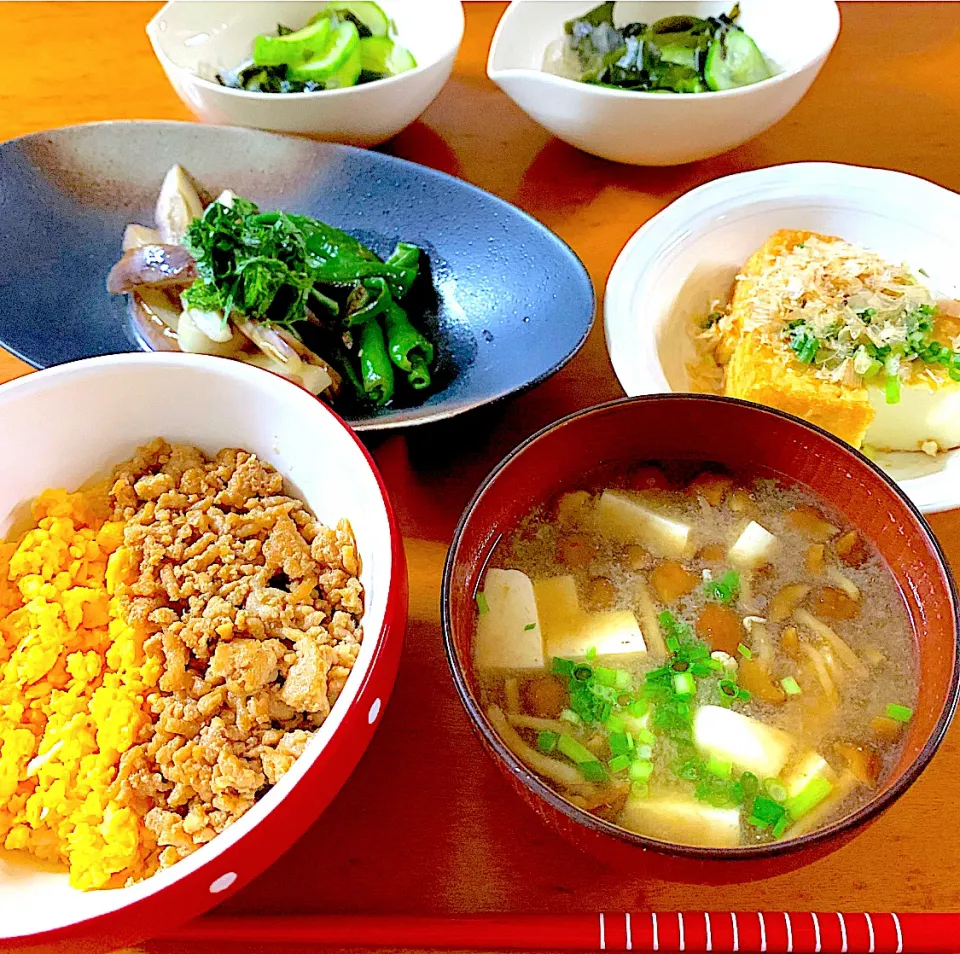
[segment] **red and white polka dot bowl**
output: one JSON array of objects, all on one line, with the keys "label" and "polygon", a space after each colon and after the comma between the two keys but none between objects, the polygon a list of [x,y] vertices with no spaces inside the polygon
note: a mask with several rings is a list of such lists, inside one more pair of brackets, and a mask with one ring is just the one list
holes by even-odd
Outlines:
[{"label": "red and white polka dot bowl", "polygon": [[15,512],[46,487],[76,488],[129,457],[136,447],[156,437],[194,444],[211,453],[225,447],[243,447],[275,466],[324,523],[333,524],[343,516],[351,520],[362,560],[365,594],[364,639],[358,661],[332,713],[289,772],[240,820],[185,860],[132,887],[83,893],[69,887],[67,874],[47,869],[16,853],[0,851],[0,950],[57,951],[108,951],[162,933],[207,910],[269,867],[327,807],[360,759],[380,721],[396,677],[406,619],[407,580],[399,530],[383,483],[369,454],[346,424],[309,393],[275,375],[225,359],[179,354],[132,354],[87,360],[40,372],[0,387],[0,440],[4,461],[0,471],[0,540],[9,532]]}]

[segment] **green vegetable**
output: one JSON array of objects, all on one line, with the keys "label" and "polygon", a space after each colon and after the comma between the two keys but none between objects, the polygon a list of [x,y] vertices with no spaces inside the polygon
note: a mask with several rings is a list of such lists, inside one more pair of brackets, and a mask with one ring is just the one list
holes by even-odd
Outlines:
[{"label": "green vegetable", "polygon": [[564,755],[572,761],[578,764],[596,761],[596,756],[587,748],[571,736],[565,733],[560,735],[557,745],[558,750]]},{"label": "green vegetable", "polygon": [[410,323],[405,310],[391,300],[387,303],[384,319],[389,355],[393,363],[402,370],[409,372],[414,370],[415,365],[421,374],[426,374],[429,384],[429,368],[434,358],[434,349],[432,344],[418,331]]},{"label": "green vegetable", "polygon": [[530,631],[535,629],[536,627],[536,623],[530,623],[526,625],[525,624],[524,631]]},{"label": "green vegetable", "polygon": [[[293,78],[302,81],[312,80],[316,82],[323,83],[348,63],[354,51],[358,51],[360,39],[358,29],[351,20],[335,24],[329,43],[320,54],[307,60],[294,61],[290,64]],[[357,62],[357,77],[359,77],[359,62]]]},{"label": "green vegetable", "polygon": [[739,597],[740,587],[740,574],[734,570],[729,570],[718,580],[709,580],[704,583],[704,591],[707,598],[724,604],[728,604],[734,601]]},{"label": "green vegetable", "polygon": [[489,607],[487,599],[484,592],[477,592],[476,601],[479,615],[484,615],[489,612]]},{"label": "green vegetable", "polygon": [[653,766],[650,761],[638,759],[632,762],[629,767],[628,772],[629,777],[634,781],[644,781],[649,778],[653,771]]},{"label": "green vegetable", "polygon": [[308,25],[300,30],[275,36],[260,35],[255,39],[253,61],[256,66],[260,67],[285,65],[289,63],[305,62],[321,55],[330,46],[333,23],[325,18]]},{"label": "green vegetable", "polygon": [[744,32],[738,28],[727,30],[717,41],[711,44],[704,67],[704,79],[710,90],[719,91],[751,85],[768,78],[772,75],[764,57],[752,39]]},{"label": "green vegetable", "polygon": [[538,750],[546,754],[550,754],[556,749],[559,738],[559,734],[554,732],[544,731],[538,734],[537,741]]},{"label": "green vegetable", "polygon": [[611,771],[614,772],[619,772],[625,770],[630,766],[631,762],[629,755],[621,754],[611,759],[608,764]]},{"label": "green vegetable", "polygon": [[898,374],[888,374],[886,378],[885,387],[885,399],[887,404],[895,404],[899,403],[901,395],[901,382]]},{"label": "green vegetable", "polygon": [[597,655],[597,649],[594,645],[587,650],[585,656],[587,663],[592,663],[596,659]]},{"label": "green vegetable", "polygon": [[360,334],[359,358],[362,384],[365,392],[375,406],[384,406],[392,399],[394,392],[394,379],[393,370],[387,352],[382,329],[377,321],[369,321],[362,326]]},{"label": "green vegetable", "polygon": [[608,744],[613,755],[627,755],[633,748],[630,737],[624,732],[612,732],[608,738]]},{"label": "green vegetable", "polygon": [[829,781],[820,775],[813,779],[796,795],[786,800],[786,810],[795,822],[805,816],[824,800],[831,793],[833,786]]},{"label": "green vegetable", "polygon": [[662,93],[701,93],[757,81],[770,75],[765,59],[747,35],[734,24],[740,12],[736,7],[728,15],[706,18],[675,16],[662,18],[650,26],[636,21],[617,28],[613,16],[613,4],[608,2],[565,24],[565,53],[557,72],[583,82],[622,89]]},{"label": "green vegetable", "polygon": [[599,759],[587,762],[579,763],[577,767],[586,780],[593,782],[603,782],[608,778],[607,773]]},{"label": "green vegetable", "polygon": [[575,665],[573,661],[559,657],[552,657],[551,666],[551,670],[554,674],[568,677],[569,678],[573,676]]},{"label": "green vegetable", "polygon": [[393,76],[416,68],[417,64],[411,52],[386,36],[371,36],[360,41],[361,64],[363,72],[379,78]]},{"label": "green vegetable", "polygon": [[888,717],[898,722],[905,723],[909,722],[913,715],[913,710],[904,706],[896,704],[890,704],[887,708],[887,713]]},{"label": "green vegetable", "polygon": [[708,759],[704,766],[706,771],[722,779],[729,779],[732,775],[732,763],[726,760],[721,759],[712,754]]},{"label": "green vegetable", "polygon": [[787,791],[784,785],[778,779],[772,778],[764,779],[763,788],[769,797],[779,803],[784,803],[787,799]]},{"label": "green vegetable", "polygon": [[690,696],[694,694],[696,686],[693,675],[689,672],[678,672],[673,676],[674,690],[678,695],[685,696]]},{"label": "green vegetable", "polygon": [[347,314],[343,323],[348,327],[354,327],[380,315],[392,301],[391,293],[385,278],[370,278],[362,281],[353,290],[347,300]]},{"label": "green vegetable", "polygon": [[391,28],[391,22],[384,12],[377,3],[366,0],[330,0],[321,11],[312,18],[311,22],[334,15],[342,16],[347,15],[356,23],[361,24],[367,36],[380,37],[387,36]]},{"label": "green vegetable", "polygon": [[798,695],[802,693],[801,688],[794,677],[786,677],[781,680],[781,684],[787,695]]},{"label": "green vegetable", "polygon": [[748,823],[759,828],[764,828],[775,825],[786,815],[787,810],[780,804],[767,796],[757,795],[754,800]]},{"label": "green vegetable", "polygon": [[753,654],[751,650],[748,647],[741,643],[738,647],[738,651],[744,658],[751,659]]}]

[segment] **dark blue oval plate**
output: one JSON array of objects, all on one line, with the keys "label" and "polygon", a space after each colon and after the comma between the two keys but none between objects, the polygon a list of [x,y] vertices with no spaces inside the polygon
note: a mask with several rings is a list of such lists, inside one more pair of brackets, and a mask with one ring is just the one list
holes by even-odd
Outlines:
[{"label": "dark blue oval plate", "polygon": [[543,381],[567,363],[584,343],[594,319],[595,301],[591,280],[574,252],[544,226],[504,201],[443,173],[379,153],[238,128],[147,121],[96,123],[31,135],[0,145],[0,344],[38,369],[81,358],[141,349],[124,297],[107,294],[105,278],[120,254],[123,229],[131,221],[153,226],[153,209],[165,172],[178,162],[213,196],[227,187],[262,206],[308,214],[351,232],[379,253],[388,255],[399,239],[417,244],[429,254],[433,291],[423,296],[421,324],[438,347],[437,389],[420,404],[380,409],[338,407],[357,430],[384,429],[444,419],[505,397]]}]

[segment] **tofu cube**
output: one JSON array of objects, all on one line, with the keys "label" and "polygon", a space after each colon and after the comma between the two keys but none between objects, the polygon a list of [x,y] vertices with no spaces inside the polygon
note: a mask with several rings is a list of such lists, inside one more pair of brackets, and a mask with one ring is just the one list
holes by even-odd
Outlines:
[{"label": "tofu cube", "polygon": [[664,841],[693,846],[731,848],[740,844],[740,811],[735,808],[717,808],[688,797],[678,796],[643,797],[630,795],[619,818],[619,824],[635,832]]},{"label": "tofu cube", "polygon": [[567,658],[583,658],[593,646],[599,657],[617,655],[646,653],[646,647],[640,627],[634,614],[628,611],[614,611],[592,614],[583,614],[580,618],[577,628],[558,636],[546,635],[546,647],[549,655]]},{"label": "tofu cube", "polygon": [[717,706],[703,706],[698,709],[694,717],[694,740],[697,746],[706,753],[733,763],[740,771],[750,771],[760,778],[777,777],[787,763],[795,744],[794,738],[787,733],[730,709]]},{"label": "tofu cube", "polygon": [[637,500],[618,492],[608,490],[602,494],[596,506],[596,521],[598,529],[608,537],[622,543],[643,545],[656,556],[674,559],[681,559],[689,554],[691,529],[687,524],[668,518]]},{"label": "tofu cube", "polygon": [[533,587],[539,619],[545,642],[570,639],[579,631],[580,622],[583,612],[579,604],[575,578],[571,575],[562,576],[538,580],[533,583]]},{"label": "tofu cube", "polygon": [[823,757],[817,752],[810,750],[797,759],[787,771],[784,776],[783,781],[789,798],[802,792],[815,777],[822,776],[833,784],[836,780],[835,773]]},{"label": "tofu cube", "polygon": [[479,616],[476,640],[476,660],[479,668],[513,669],[541,669],[545,664],[542,634],[532,580],[525,574],[517,570],[489,569],[486,575],[483,592],[489,610]]},{"label": "tofu cube", "polygon": [[742,532],[727,554],[729,562],[739,569],[750,570],[767,563],[771,562],[778,545],[778,539],[758,523],[751,521]]}]

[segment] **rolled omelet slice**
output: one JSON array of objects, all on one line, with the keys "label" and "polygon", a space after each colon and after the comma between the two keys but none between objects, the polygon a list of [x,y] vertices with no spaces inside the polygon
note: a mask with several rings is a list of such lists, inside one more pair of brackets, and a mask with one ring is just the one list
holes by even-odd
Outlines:
[{"label": "rolled omelet slice", "polygon": [[[795,253],[811,241],[821,255],[836,242],[838,254],[846,254],[848,264],[853,247],[840,238],[799,230],[780,230],[749,259],[737,279],[735,291],[728,313],[722,322],[715,349],[716,360],[725,367],[723,394],[785,411],[838,436],[855,447],[867,445],[878,450],[931,450],[931,441],[940,451],[960,446],[960,387],[941,369],[914,373],[902,383],[899,403],[887,404],[882,374],[874,385],[872,380],[849,374],[854,380],[828,380],[812,365],[799,360],[785,339],[786,305],[805,301],[807,284],[817,273],[816,268],[798,266]],[[935,339],[956,339],[960,334],[960,320],[944,317],[938,320]],[[879,259],[866,251],[864,271],[877,270]],[[808,292],[811,299],[824,296],[824,288],[811,285]]]}]

